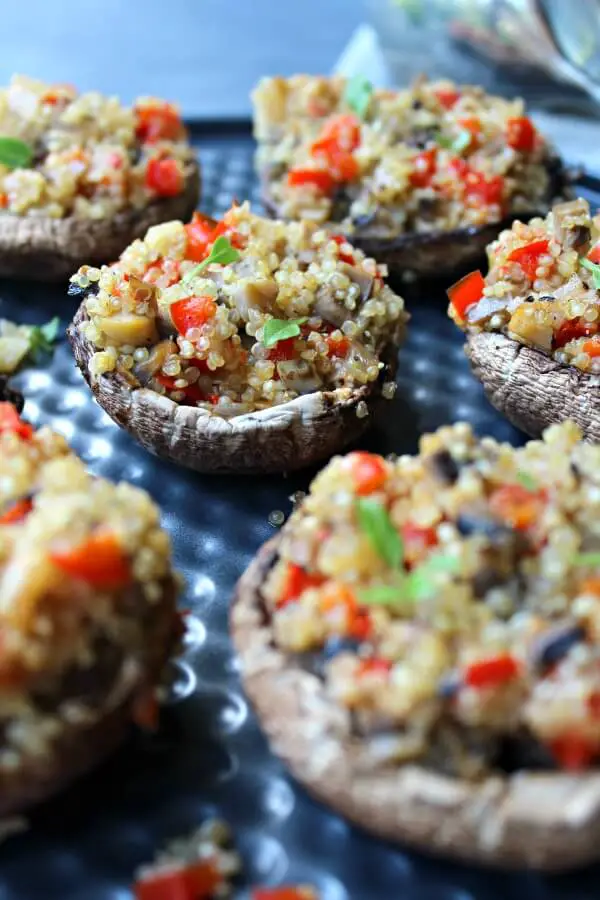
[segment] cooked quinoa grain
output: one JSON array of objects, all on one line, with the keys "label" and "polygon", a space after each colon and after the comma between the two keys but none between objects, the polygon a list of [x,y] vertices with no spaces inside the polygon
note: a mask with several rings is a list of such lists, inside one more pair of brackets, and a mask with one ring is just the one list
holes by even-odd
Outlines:
[{"label": "cooked quinoa grain", "polygon": [[551,149],[526,116],[522,99],[509,100],[485,94],[482,88],[420,79],[410,88],[402,91],[376,90],[370,94],[365,109],[357,109],[352,83],[342,79],[299,75],[286,79],[280,77],[263,79],[254,92],[255,135],[259,143],[256,163],[270,201],[284,217],[339,223],[344,233],[388,238],[407,233],[441,231],[496,222],[513,211],[545,209],[550,190]]},{"label": "cooked quinoa grain", "polygon": [[591,765],[600,754],[600,448],[585,444],[571,422],[549,428],[542,439],[519,449],[474,436],[469,426],[458,423],[422,437],[418,457],[403,456],[394,461],[360,451],[336,458],[315,478],[308,496],[283,527],[277,558],[261,590],[277,646],[296,665],[304,665],[324,679],[325,690],[342,708],[352,713],[356,739],[364,743],[365,763],[374,769],[411,760],[469,778],[499,767],[543,764],[575,769]]},{"label": "cooked quinoa grain", "polygon": [[541,351],[562,364],[571,365],[591,374],[600,374],[600,215],[592,215],[587,201],[578,199],[554,207],[545,219],[535,218],[526,224],[516,221],[510,230],[504,230],[488,248],[489,271],[484,280],[479,272],[474,272],[449,289],[451,318],[464,330],[502,332],[512,339]]},{"label": "cooked quinoa grain", "polygon": [[141,208],[157,197],[174,196],[184,190],[184,166],[194,157],[178,112],[173,105],[155,98],[141,98],[130,108],[122,106],[116,97],[106,97],[96,92],[79,94],[72,85],[50,85],[22,76],[14,76],[8,86],[0,91],[0,138],[18,138],[29,150],[30,159],[21,167],[16,168],[0,163],[0,205],[2,214],[56,218],[73,216],[85,219],[103,219],[125,208]]},{"label": "cooked quinoa grain", "polygon": [[383,347],[400,342],[407,317],[402,300],[383,282],[387,271],[341,238],[307,222],[286,223],[257,217],[246,204],[230,209],[219,223],[197,213],[188,225],[175,221],[151,228],[144,239],[134,242],[114,265],[90,272],[84,265],[70,282],[84,293],[87,318],[80,326],[84,337],[96,348],[89,367],[93,377],[116,371],[125,376],[132,387],[143,385],[179,403],[202,407],[224,418],[281,404],[310,392],[362,386],[377,381],[384,366],[379,357]]}]

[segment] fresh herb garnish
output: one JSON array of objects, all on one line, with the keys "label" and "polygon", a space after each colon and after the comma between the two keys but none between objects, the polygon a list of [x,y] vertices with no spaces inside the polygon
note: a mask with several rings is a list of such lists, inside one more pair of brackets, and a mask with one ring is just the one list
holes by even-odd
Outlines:
[{"label": "fresh herb garnish", "polygon": [[299,336],[301,332],[300,326],[307,321],[307,317],[283,320],[275,319],[268,319],[263,328],[263,343],[266,348],[270,348],[280,341]]},{"label": "fresh herb garnish", "polygon": [[0,137],[0,163],[12,169],[29,167],[33,158],[33,150],[31,146],[18,139],[10,137]]},{"label": "fresh herb garnish", "polygon": [[391,606],[413,604],[425,599],[435,587],[435,575],[445,571],[449,572],[456,571],[459,563],[458,558],[444,555],[442,556],[433,556],[404,577],[400,576],[396,584],[376,586],[359,592],[358,597],[360,603]]},{"label": "fresh herb garnish", "polygon": [[52,351],[53,345],[57,338],[60,325],[60,319],[55,317],[42,326],[32,326],[30,333],[30,340],[29,355],[34,359],[38,358],[41,353],[48,353]]},{"label": "fresh herb garnish", "polygon": [[537,482],[532,476],[527,473],[523,471],[518,471],[516,475],[517,480],[527,491],[533,492],[537,490],[538,486]]},{"label": "fresh herb garnish", "polygon": [[378,555],[392,568],[398,568],[403,560],[404,551],[402,538],[393,524],[385,507],[376,501],[365,498],[359,498],[357,502],[357,514],[360,527],[371,543]]},{"label": "fresh herb garnish", "polygon": [[456,137],[452,138],[446,135],[440,134],[436,134],[434,139],[437,144],[442,147],[450,150],[457,154],[461,153],[469,147],[472,139],[472,133],[467,129],[461,129]]},{"label": "fresh herb garnish", "polygon": [[589,551],[591,552],[583,552],[575,555],[573,562],[575,566],[600,566],[600,552]]},{"label": "fresh herb garnish", "polygon": [[585,257],[580,257],[580,262],[582,266],[589,270],[592,274],[593,285],[596,290],[600,290],[600,265],[592,262],[592,261]]},{"label": "fresh herb garnish", "polygon": [[196,276],[209,265],[214,264],[227,265],[240,259],[240,252],[232,246],[228,238],[221,234],[213,243],[209,256],[204,259],[185,276],[184,281],[187,281]]},{"label": "fresh herb garnish", "polygon": [[358,599],[360,603],[367,605],[395,605],[401,603],[405,600],[402,582],[395,585],[385,585],[375,586],[358,592]]},{"label": "fresh herb garnish", "polygon": [[356,113],[359,118],[364,119],[370,103],[373,91],[373,87],[371,83],[365,76],[359,75],[355,75],[347,82],[343,97],[345,104],[351,108]]}]

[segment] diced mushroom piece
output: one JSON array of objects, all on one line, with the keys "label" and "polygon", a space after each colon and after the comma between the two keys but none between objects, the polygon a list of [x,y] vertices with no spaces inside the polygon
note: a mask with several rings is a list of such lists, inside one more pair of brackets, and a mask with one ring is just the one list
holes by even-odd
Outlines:
[{"label": "diced mushroom piece", "polygon": [[320,389],[322,385],[320,379],[314,372],[309,364],[303,360],[288,360],[277,363],[277,371],[281,380],[284,384],[286,389],[294,391],[300,394],[306,394]]},{"label": "diced mushroom piece", "polygon": [[111,316],[99,317],[98,326],[109,342],[117,346],[128,345],[138,347],[153,343],[158,340],[155,317],[151,316],[143,316],[121,311]]},{"label": "diced mushroom piece", "polygon": [[139,380],[141,384],[145,385],[162,367],[170,355],[176,354],[178,349],[176,344],[171,340],[164,340],[154,346],[150,352],[147,360],[137,364],[134,368],[134,374]]},{"label": "diced mushroom piece", "polygon": [[467,310],[466,316],[468,324],[472,325],[483,323],[494,315],[502,313],[506,310],[506,300],[497,298],[487,297],[483,297],[481,300]]},{"label": "diced mushroom piece", "polygon": [[582,225],[575,225],[567,231],[565,239],[565,249],[577,249],[581,255],[586,255],[589,249],[591,237],[591,232],[589,227]]},{"label": "diced mushroom piece", "polygon": [[568,232],[576,226],[584,224],[584,219],[586,225],[589,223],[590,213],[588,202],[581,198],[573,200],[554,206],[552,211],[553,229],[554,237],[562,243],[566,241]]},{"label": "diced mushroom piece", "polygon": [[348,317],[348,311],[345,307],[342,302],[336,300],[330,285],[326,284],[318,288],[315,304],[313,308],[313,314],[317,315],[326,322],[340,328]]},{"label": "diced mushroom piece", "polygon": [[343,272],[349,277],[351,281],[359,286],[361,293],[361,303],[365,303],[368,299],[371,293],[374,281],[374,277],[367,271],[360,267],[344,263],[342,267]]},{"label": "diced mushroom piece", "polygon": [[272,311],[278,294],[278,288],[276,282],[271,279],[257,279],[256,280],[248,279],[241,280],[236,287],[231,297],[234,306],[239,314],[244,320],[248,320],[250,308],[265,312]]},{"label": "diced mushroom piece", "polygon": [[517,307],[511,318],[508,327],[508,336],[516,339],[523,343],[549,351],[551,350],[554,330],[554,321],[547,304],[537,301]]}]

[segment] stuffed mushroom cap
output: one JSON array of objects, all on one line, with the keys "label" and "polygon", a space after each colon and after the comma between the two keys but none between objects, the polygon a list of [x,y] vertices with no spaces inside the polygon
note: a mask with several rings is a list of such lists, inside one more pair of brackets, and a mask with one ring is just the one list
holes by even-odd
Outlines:
[{"label": "stuffed mushroom cap", "polygon": [[262,79],[254,93],[254,132],[259,145],[256,158],[266,208],[274,215],[334,223],[354,244],[389,267],[393,274],[437,275],[460,268],[483,255],[486,244],[517,215],[545,213],[555,197],[564,195],[565,179],[559,159],[525,113],[523,102],[488,95],[479,87],[420,79],[402,91],[372,90],[366,80],[301,76]]},{"label": "stuffed mushroom cap", "polygon": [[103,408],[150,450],[199,471],[266,472],[293,470],[329,456],[357,437],[368,426],[371,405],[380,393],[391,397],[397,350],[407,318],[402,300],[384,283],[385,269],[349,245],[345,239],[308,222],[285,223],[256,216],[246,204],[230,209],[219,223],[197,213],[188,225],[175,221],[150,229],[143,241],[134,242],[115,265],[98,269],[83,267],[71,280],[71,290],[79,290],[84,299],[69,333],[77,362]]},{"label": "stuffed mushroom cap", "polygon": [[485,278],[475,271],[449,289],[451,318],[466,332],[466,351],[476,375],[482,383],[491,402],[515,424],[533,437],[539,435],[545,426],[568,419],[576,421],[589,441],[600,441],[599,387],[600,383],[600,216],[592,214],[587,200],[577,199],[554,207],[545,219],[535,218],[526,223],[516,222],[488,247],[489,271]]},{"label": "stuffed mushroom cap", "polygon": [[358,451],[333,460],[314,480],[309,493],[278,535],[261,550],[239,583],[230,621],[244,685],[273,748],[310,792],[358,825],[386,839],[465,860],[508,866],[564,869],[597,859],[600,828],[600,740],[598,651],[600,596],[600,545],[597,531],[600,449],[580,441],[581,433],[571,422],[549,428],[543,439],[517,450],[488,438],[477,439],[467,425],[459,423],[422,437],[419,456],[388,460]]},{"label": "stuffed mushroom cap", "polygon": [[45,280],[66,279],[81,263],[99,264],[117,258],[124,247],[154,224],[176,217],[190,217],[199,197],[199,167],[175,106],[155,98],[142,98],[131,108],[123,107],[117,99],[92,92],[79,95],[71,85],[50,85],[17,75],[0,94],[0,275]]},{"label": "stuffed mushroom cap", "polygon": [[0,661],[0,815],[9,815],[49,796],[95,765],[125,738],[133,722],[146,714],[167,660],[174,648],[180,627],[175,608],[177,583],[172,569],[168,536],[160,528],[158,510],[143,491],[123,483],[115,485],[88,474],[80,460],[71,453],[63,438],[45,427],[36,432],[20,418],[14,405],[0,401],[0,622],[3,634]]}]

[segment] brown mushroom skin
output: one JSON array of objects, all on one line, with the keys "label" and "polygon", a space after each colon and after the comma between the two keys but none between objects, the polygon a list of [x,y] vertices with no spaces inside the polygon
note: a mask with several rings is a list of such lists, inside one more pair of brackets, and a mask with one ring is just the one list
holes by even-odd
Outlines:
[{"label": "brown mushroom skin", "polygon": [[589,863],[600,858],[600,772],[582,774],[518,772],[509,776],[491,775],[477,782],[445,776],[415,764],[368,773],[358,766],[357,744],[343,712],[328,698],[318,677],[298,667],[275,647],[270,623],[266,621],[260,590],[269,569],[277,559],[278,536],[264,546],[238,583],[231,615],[231,634],[241,662],[243,685],[276,754],[283,759],[299,782],[315,797],[361,827],[385,839],[465,861],[505,867],[528,867],[548,871],[560,871]]},{"label": "brown mushroom skin", "polygon": [[[54,795],[96,766],[120,745],[128,735],[134,719],[134,709],[140,693],[157,684],[179,636],[176,614],[177,588],[173,577],[163,580],[161,597],[151,609],[151,619],[146,624],[146,657],[133,675],[123,681],[117,702],[97,709],[97,715],[92,722],[72,722],[65,726],[47,754],[25,756],[17,769],[0,773],[0,817],[21,813],[30,807]],[[136,603],[132,588],[124,592],[123,602]]]},{"label": "brown mushroom skin", "polygon": [[[89,370],[89,361],[95,350],[77,327],[88,317],[82,303],[67,333],[77,364],[100,405],[116,423],[125,429],[149,452],[196,471],[239,474],[280,473],[297,470],[325,460],[358,438],[370,424],[375,403],[379,398],[383,382],[394,378],[397,364],[397,348],[390,345],[379,355],[384,364],[377,382],[354,389],[340,389],[310,393],[278,406],[228,419],[213,415],[196,407],[181,405],[149,389],[132,387],[117,371],[93,379]],[[358,418],[357,409],[360,402],[365,402],[369,415]]]},{"label": "brown mushroom skin", "polygon": [[[573,176],[563,168],[559,158],[551,158],[548,165],[550,180],[547,202],[543,209],[514,213],[497,222],[480,227],[472,226],[441,232],[409,233],[391,239],[369,234],[367,228],[360,234],[347,235],[349,242],[363,251],[367,256],[375,258],[378,263],[387,265],[391,276],[400,277],[406,273],[421,277],[448,277],[454,273],[468,268],[484,257],[487,245],[497,238],[500,231],[509,228],[516,219],[527,221],[537,215],[545,215],[555,201],[569,196],[568,186]],[[277,205],[269,195],[267,180],[262,178],[262,203],[267,213],[274,218],[281,218]]]},{"label": "brown mushroom skin", "polygon": [[475,375],[482,384],[486,394],[492,405],[507,417],[511,423],[532,437],[539,437],[542,431],[549,425],[571,419],[582,429],[585,439],[591,442],[600,442],[600,387],[593,377],[573,367],[560,364],[538,350],[524,345],[499,333],[487,332],[468,332],[465,349]]},{"label": "brown mushroom skin", "polygon": [[140,209],[125,210],[109,218],[96,220],[71,217],[57,219],[29,216],[0,215],[0,276],[21,278],[48,282],[66,280],[83,264],[95,266],[114,261],[132,241],[143,236],[151,226],[173,219],[189,220],[197,204],[200,193],[200,169],[196,160],[185,165],[185,188],[178,196],[155,199]]}]

